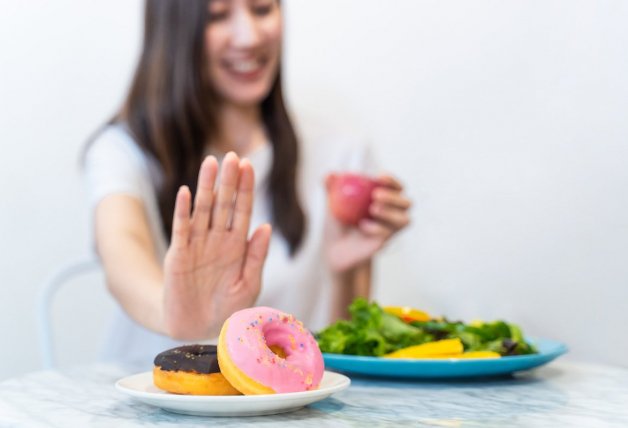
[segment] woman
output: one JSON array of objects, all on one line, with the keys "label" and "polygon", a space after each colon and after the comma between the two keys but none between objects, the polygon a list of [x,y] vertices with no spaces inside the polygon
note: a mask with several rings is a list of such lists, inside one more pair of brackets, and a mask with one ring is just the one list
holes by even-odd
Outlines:
[{"label": "woman", "polygon": [[318,328],[342,314],[355,295],[369,295],[371,259],[392,235],[407,225],[409,204],[400,184],[390,176],[378,177],[382,185],[374,191],[370,219],[347,229],[328,216],[323,180],[332,171],[368,168],[364,147],[320,135],[299,145],[283,101],[280,73],[282,17],[278,0],[148,0],[146,4],[144,45],[132,85],[121,110],[89,146],[86,153],[86,173],[94,214],[96,245],[106,273],[108,286],[121,307],[104,357],[128,361],[149,361],[155,354],[182,341],[203,341],[215,338],[224,320],[234,311],[254,305],[273,306],[295,315],[311,328]]}]

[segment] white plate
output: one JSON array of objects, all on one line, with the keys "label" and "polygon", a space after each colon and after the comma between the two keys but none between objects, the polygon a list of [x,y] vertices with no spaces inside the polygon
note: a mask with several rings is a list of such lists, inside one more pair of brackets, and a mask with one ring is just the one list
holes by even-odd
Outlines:
[{"label": "white plate", "polygon": [[163,409],[172,412],[192,415],[213,416],[244,416],[265,415],[289,412],[297,410],[307,405],[324,399],[335,393],[345,389],[350,385],[350,379],[343,375],[331,372],[325,370],[319,389],[310,391],[263,395],[217,396],[181,395],[169,393],[161,390],[154,386],[152,372],[146,372],[126,377],[117,381],[115,385],[118,390],[143,402]]}]

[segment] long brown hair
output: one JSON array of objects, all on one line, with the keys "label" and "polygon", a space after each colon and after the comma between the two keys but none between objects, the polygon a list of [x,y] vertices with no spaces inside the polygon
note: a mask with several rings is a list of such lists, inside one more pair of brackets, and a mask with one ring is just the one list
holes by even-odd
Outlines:
[{"label": "long brown hair", "polygon": [[[217,135],[219,125],[216,121],[216,99],[203,75],[205,67],[204,33],[208,20],[208,0],[146,0],[145,25],[142,53],[126,101],[111,123],[124,123],[139,146],[161,166],[164,182],[158,193],[159,207],[166,237],[170,237],[176,192],[181,185],[187,185],[195,193],[198,173],[208,141]],[[298,199],[296,183],[298,156],[297,138],[284,103],[279,72],[270,92],[261,104],[261,116],[273,148],[273,162],[270,174],[269,191],[272,207],[272,223],[288,242],[292,256],[297,251],[302,241],[305,227],[305,216]]]}]

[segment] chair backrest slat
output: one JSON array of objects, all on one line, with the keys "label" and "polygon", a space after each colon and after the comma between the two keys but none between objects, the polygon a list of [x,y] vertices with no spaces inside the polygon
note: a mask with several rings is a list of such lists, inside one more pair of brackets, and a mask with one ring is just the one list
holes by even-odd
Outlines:
[{"label": "chair backrest slat", "polygon": [[92,255],[78,258],[67,263],[56,271],[43,283],[38,296],[37,313],[38,334],[42,359],[42,364],[45,369],[53,369],[56,365],[55,350],[53,342],[53,333],[51,315],[51,309],[55,295],[64,285],[77,278],[100,269],[100,264],[96,256]]}]

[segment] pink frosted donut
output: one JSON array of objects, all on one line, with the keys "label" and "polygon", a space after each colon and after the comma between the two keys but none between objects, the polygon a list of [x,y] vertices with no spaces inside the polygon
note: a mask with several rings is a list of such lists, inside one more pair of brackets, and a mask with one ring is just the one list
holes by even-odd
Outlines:
[{"label": "pink frosted donut", "polygon": [[324,371],[323,357],[316,341],[310,332],[293,316],[269,307],[255,307],[236,312],[224,323],[220,334],[218,348],[218,361],[222,373],[233,386],[244,394],[266,394],[304,391],[318,388]]}]

